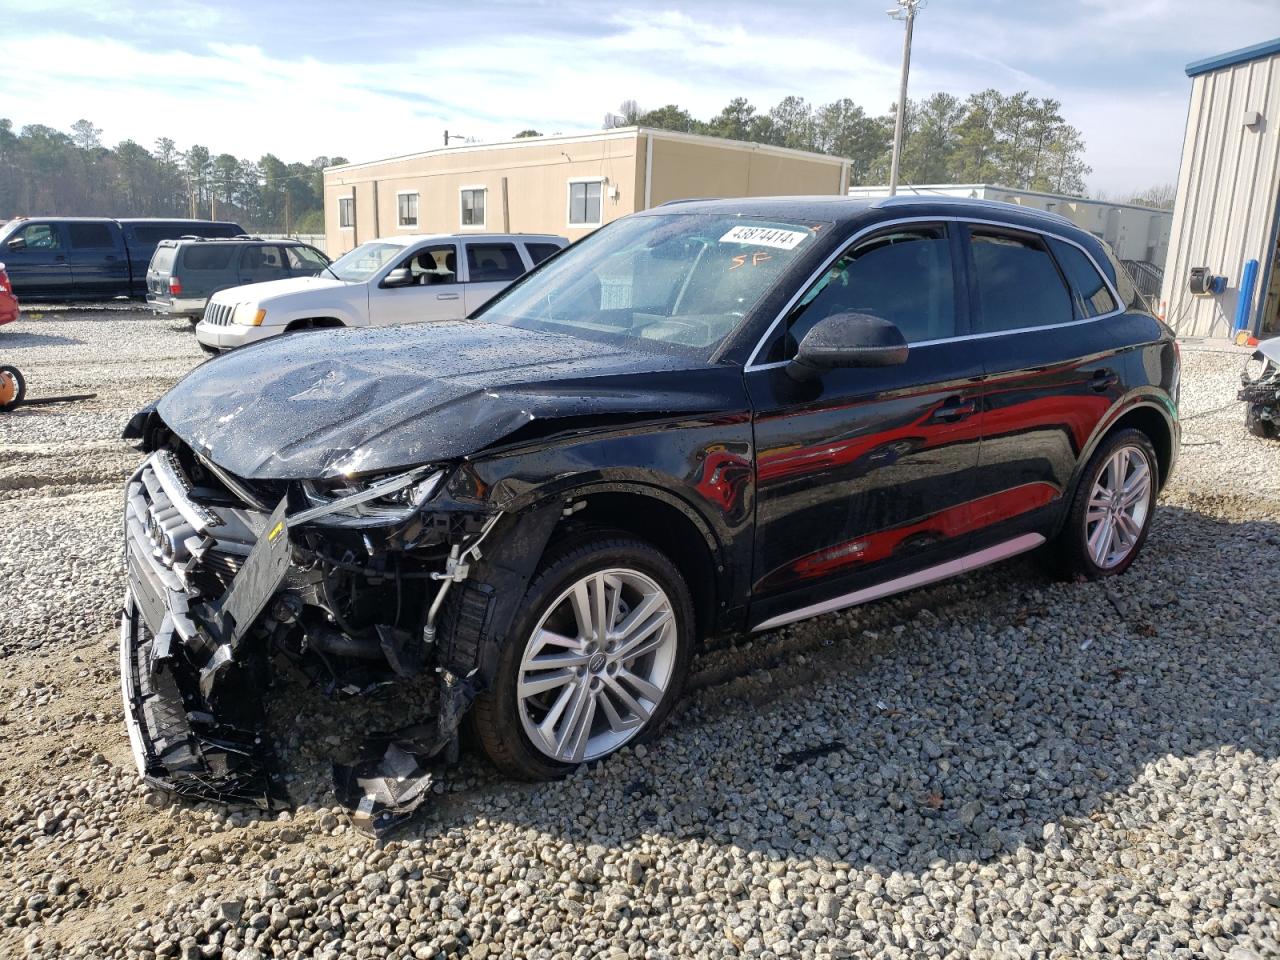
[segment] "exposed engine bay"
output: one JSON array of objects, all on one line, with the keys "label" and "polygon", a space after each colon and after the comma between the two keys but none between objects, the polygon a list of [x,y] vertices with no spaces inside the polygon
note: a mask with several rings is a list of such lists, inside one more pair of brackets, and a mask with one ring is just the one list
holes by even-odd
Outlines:
[{"label": "exposed engine bay", "polygon": [[[420,507],[438,491],[445,471],[425,466],[369,482],[249,481],[219,469],[169,433],[128,482],[125,508],[127,587],[121,628],[121,676],[130,736],[140,773],[147,781],[183,796],[251,804],[268,810],[290,805],[266,723],[266,704],[279,660],[291,662],[328,696],[345,697],[426,680],[435,686],[431,716],[406,716],[396,729],[368,731],[360,760],[334,766],[335,790],[359,823],[381,833],[405,820],[429,794],[435,765],[456,758],[459,724],[486,678],[485,661],[501,586],[518,595],[524,572],[505,555],[525,549],[535,559],[559,511],[545,521],[442,498],[448,509],[425,511]],[[503,548],[488,556],[488,536],[502,523],[508,524]],[[542,543],[521,538],[530,525],[541,528]]]},{"label": "exposed engine bay", "polygon": [[1241,376],[1241,388],[1237,397],[1246,403],[1246,424],[1251,434],[1268,439],[1280,438],[1280,338],[1262,342],[1252,356]]}]

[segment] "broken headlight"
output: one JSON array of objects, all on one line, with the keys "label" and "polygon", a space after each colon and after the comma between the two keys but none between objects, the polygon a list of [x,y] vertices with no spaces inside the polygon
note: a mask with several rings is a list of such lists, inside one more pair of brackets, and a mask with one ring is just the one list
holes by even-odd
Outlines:
[{"label": "broken headlight", "polygon": [[445,472],[427,465],[401,474],[356,480],[341,478],[329,482],[306,480],[301,485],[303,495],[310,506],[288,518],[289,525],[311,522],[337,526],[372,526],[405,521],[432,496]]}]

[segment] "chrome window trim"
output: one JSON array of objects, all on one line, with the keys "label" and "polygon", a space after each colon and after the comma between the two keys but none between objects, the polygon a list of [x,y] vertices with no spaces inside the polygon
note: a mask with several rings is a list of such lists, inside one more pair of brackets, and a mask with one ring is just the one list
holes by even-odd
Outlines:
[{"label": "chrome window trim", "polygon": [[[1000,228],[1016,232],[1032,233],[1053,238],[1076,247],[1083,252],[1102,279],[1117,305],[1122,303],[1118,290],[1089,250],[1075,240],[1053,230],[1001,221],[951,215],[919,216],[878,222],[859,230],[820,264],[786,303],[758,341],[744,368],[744,372],[773,369],[784,366],[791,361],[756,363],[757,358],[777,329],[807,290],[824,274],[837,259],[863,238],[881,230],[909,224],[952,223]],[[1062,323],[961,335],[953,337],[910,343],[911,348],[992,338],[1053,329],[1067,328],[1109,319],[1127,311],[1122,305],[1109,313]]]}]

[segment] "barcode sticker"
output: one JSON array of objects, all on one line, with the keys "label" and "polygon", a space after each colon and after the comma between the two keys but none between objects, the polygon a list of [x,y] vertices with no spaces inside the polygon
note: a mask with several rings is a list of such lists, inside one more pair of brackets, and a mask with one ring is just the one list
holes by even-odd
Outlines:
[{"label": "barcode sticker", "polygon": [[804,232],[775,228],[747,226],[736,226],[719,239],[723,243],[729,242],[772,247],[787,250],[793,250],[809,235]]}]

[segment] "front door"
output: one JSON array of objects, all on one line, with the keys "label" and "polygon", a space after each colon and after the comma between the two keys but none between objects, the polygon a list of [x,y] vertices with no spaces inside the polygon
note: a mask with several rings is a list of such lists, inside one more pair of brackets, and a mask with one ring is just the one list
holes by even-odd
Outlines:
[{"label": "front door", "polygon": [[8,237],[6,249],[0,250],[0,262],[5,263],[16,294],[20,299],[44,296],[69,296],[72,291],[72,274],[64,228],[60,223],[36,221],[22,226]]},{"label": "front door", "polygon": [[[964,554],[973,525],[973,473],[978,464],[981,424],[976,402],[982,379],[980,350],[972,339],[956,339],[967,332],[967,301],[957,269],[960,245],[946,223],[893,226],[852,244],[796,303],[763,361],[745,373],[755,415],[757,526],[751,620],[758,627],[803,610],[813,613],[840,606],[850,594]],[[907,360],[899,366],[836,369],[801,384],[788,377],[785,362],[813,323],[839,312],[870,313],[896,323],[911,346]]]},{"label": "front door", "polygon": [[468,316],[525,272],[526,267],[514,242],[486,241],[469,241],[465,243],[468,275],[464,290],[465,312]]},{"label": "front door", "polygon": [[291,276],[281,247],[276,245],[247,245],[241,250],[237,279],[241,285],[285,279]]},{"label": "front door", "polygon": [[381,325],[461,319],[465,314],[463,294],[463,284],[459,282],[456,244],[447,243],[418,248],[395,263],[390,272],[408,270],[410,283],[391,286],[382,281],[370,288],[370,321],[372,325]]},{"label": "front door", "polygon": [[1049,535],[1065,502],[1079,457],[1102,419],[1123,394],[1125,357],[1119,352],[1133,339],[1123,323],[1116,297],[1085,250],[1069,241],[1033,232],[976,225],[967,228],[968,267],[973,289],[974,323],[979,333],[986,381],[983,392],[984,430],[979,475],[980,492],[988,506],[980,536],[984,545],[1027,534]]}]

